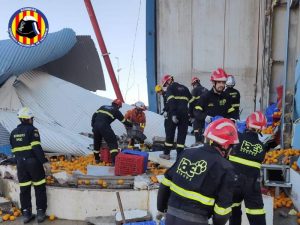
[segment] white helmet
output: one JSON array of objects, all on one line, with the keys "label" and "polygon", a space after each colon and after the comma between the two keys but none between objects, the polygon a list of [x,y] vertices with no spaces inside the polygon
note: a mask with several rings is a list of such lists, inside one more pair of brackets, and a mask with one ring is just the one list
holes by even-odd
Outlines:
[{"label": "white helmet", "polygon": [[34,117],[33,113],[31,111],[28,107],[24,107],[22,108],[18,111],[17,116],[19,119],[30,119]]},{"label": "white helmet", "polygon": [[146,109],[146,107],[144,103],[140,101],[139,101],[135,103],[135,107],[139,109],[144,110]]},{"label": "white helmet", "polygon": [[228,77],[226,83],[227,86],[235,86],[236,82],[235,83],[235,79],[233,75],[228,75]]}]

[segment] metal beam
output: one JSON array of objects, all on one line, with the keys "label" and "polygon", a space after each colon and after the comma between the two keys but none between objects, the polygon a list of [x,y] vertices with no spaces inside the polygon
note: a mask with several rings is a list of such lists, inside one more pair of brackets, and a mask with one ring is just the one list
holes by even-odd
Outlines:
[{"label": "metal beam", "polygon": [[153,112],[157,112],[157,101],[156,94],[154,89],[157,82],[156,78],[157,76],[156,71],[156,0],[147,0],[146,3],[146,53],[147,75],[147,80],[148,94],[149,110]]}]

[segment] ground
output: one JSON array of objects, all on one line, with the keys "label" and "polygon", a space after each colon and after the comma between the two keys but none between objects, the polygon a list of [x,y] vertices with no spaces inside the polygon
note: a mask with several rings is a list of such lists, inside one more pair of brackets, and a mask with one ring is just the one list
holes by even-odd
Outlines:
[{"label": "ground", "polygon": [[281,216],[280,216],[279,212],[282,211],[286,213],[288,213],[290,209],[284,208],[280,209],[276,209],[274,212],[274,217],[273,219],[274,225],[297,225],[297,217],[295,216],[290,216],[289,214],[289,216],[285,218]]},{"label": "ground", "polygon": [[[57,220],[51,221],[47,220],[42,223],[38,223],[36,222],[38,221],[34,220],[27,224],[30,225],[86,225],[87,223],[82,221],[78,221],[62,220]],[[16,221],[10,222],[6,222],[3,224],[10,225],[19,225],[23,224],[22,219],[22,217],[19,217]]]},{"label": "ground", "polygon": [[[296,216],[289,216],[285,218],[281,216],[280,217],[279,211],[282,210],[287,213],[289,211],[286,209],[279,209],[274,211],[274,225],[297,225],[297,220]],[[77,221],[63,220],[59,220],[51,221],[47,220],[43,223],[41,224],[46,225],[85,225],[88,223],[81,221]],[[5,222],[5,224],[10,225],[18,225],[23,224],[22,221],[21,217],[19,217],[16,221],[10,222]],[[41,225],[34,220],[28,225]]]}]

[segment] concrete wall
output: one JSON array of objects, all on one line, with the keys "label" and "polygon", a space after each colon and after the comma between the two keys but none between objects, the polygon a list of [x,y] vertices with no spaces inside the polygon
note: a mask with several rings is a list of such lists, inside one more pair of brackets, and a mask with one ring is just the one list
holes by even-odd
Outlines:
[{"label": "concrete wall", "polygon": [[259,23],[259,1],[255,0],[249,0],[245,1],[237,0],[217,0],[213,1],[199,0],[157,0],[157,52],[158,68],[157,72],[158,80],[165,74],[173,74],[176,80],[190,87],[190,84],[192,76],[198,76],[206,88],[212,88],[209,79],[211,71],[220,67],[225,69],[228,73],[236,76],[237,84],[237,89],[241,91],[243,113],[244,117],[254,110],[254,101],[256,78],[256,69],[261,72],[260,63],[257,64],[257,54],[259,55],[259,62],[261,62],[261,50],[257,53],[257,49],[261,49],[262,44],[257,44],[262,41]]},{"label": "concrete wall", "polygon": [[[77,220],[85,220],[86,217],[113,216],[119,209],[115,192],[117,190],[100,190],[67,188],[51,187],[47,186],[48,207],[47,212],[48,215],[53,214],[58,218],[62,219]],[[145,190],[141,191],[133,190],[119,190],[124,210],[134,209],[147,210],[149,211],[153,218],[156,218],[157,210],[157,195],[158,189],[154,190]],[[19,204],[19,187],[18,183],[12,180],[4,179],[0,179],[1,194]],[[267,225],[273,225],[273,198],[269,196],[263,196],[264,205],[265,205]],[[247,218],[245,213],[243,213],[243,221],[242,225],[249,225]],[[33,196],[32,200],[33,206],[33,210],[35,213],[35,203],[34,190],[32,187],[32,192]],[[244,206],[243,204],[242,212],[245,212]]]}]

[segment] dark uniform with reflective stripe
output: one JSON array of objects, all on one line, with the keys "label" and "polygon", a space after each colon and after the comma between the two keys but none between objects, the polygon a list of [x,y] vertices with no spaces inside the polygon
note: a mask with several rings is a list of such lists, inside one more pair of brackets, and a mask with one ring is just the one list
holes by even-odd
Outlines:
[{"label": "dark uniform with reflective stripe", "polygon": [[[193,88],[191,93],[193,97],[191,101],[190,102],[190,107],[189,105],[190,111],[190,116],[193,117],[194,117],[193,112],[193,110],[195,107],[196,102],[199,100],[201,95],[208,91],[207,89],[200,84],[199,85],[194,88]],[[204,120],[197,120],[195,119],[193,123],[194,134],[195,136],[195,141],[198,142],[203,141],[202,139],[202,135],[205,123]]]},{"label": "dark uniform with reflective stripe", "polygon": [[236,89],[232,87],[227,87],[224,92],[228,94],[231,98],[231,102],[233,109],[234,107],[234,112],[232,112],[231,117],[231,118],[236,119],[236,120],[240,118],[239,114],[240,110],[239,107],[240,109],[240,92]]},{"label": "dark uniform with reflective stripe", "polygon": [[241,217],[242,213],[241,208],[241,203],[244,199],[246,210],[246,212],[250,225],[266,225],[264,206],[261,192],[260,183],[260,171],[261,165],[264,159],[266,151],[263,145],[260,141],[258,137],[258,133],[247,130],[246,129],[245,133],[239,135],[240,144],[235,147],[233,153],[229,157],[230,162],[234,165],[236,174],[238,178],[237,185],[235,188],[233,200],[234,203],[233,206],[232,216],[230,220],[230,225],[241,225]]},{"label": "dark uniform with reflective stripe", "polygon": [[94,155],[96,160],[100,160],[99,154],[102,141],[103,137],[108,146],[110,150],[111,155],[114,163],[115,156],[118,154],[118,145],[116,136],[110,125],[115,119],[117,119],[126,125],[127,125],[131,124],[127,121],[126,121],[124,117],[117,107],[113,105],[106,105],[102,106],[94,113],[92,117],[91,126],[93,127],[94,139]]},{"label": "dark uniform with reflective stripe", "polygon": [[[188,104],[192,97],[187,87],[176,82],[173,82],[167,89],[166,95],[167,101],[168,117],[165,124],[166,138],[164,154],[169,154],[174,142],[176,128],[178,128],[177,141],[177,147],[176,145],[177,153],[177,157],[184,148],[185,141],[187,133],[189,121],[188,112]],[[173,123],[172,116],[176,116],[179,121],[177,124]]]},{"label": "dark uniform with reflective stripe", "polygon": [[38,131],[33,125],[29,124],[22,123],[15,129],[11,133],[10,139],[10,143],[12,147],[12,151],[17,161],[17,172],[20,188],[20,199],[22,210],[26,209],[31,211],[32,206],[31,201],[31,184],[33,184],[35,189],[36,203],[37,209],[41,209],[45,212],[47,208],[46,186],[45,173],[43,166],[44,163],[48,161],[45,157],[40,141],[40,136]]},{"label": "dark uniform with reflective stripe", "polygon": [[215,148],[205,144],[204,146],[196,149],[186,149],[181,155],[174,165],[166,172],[165,177],[160,186],[158,194],[157,207],[160,212],[167,212],[166,225],[200,225],[208,224],[208,218],[213,217],[213,225],[224,225],[230,217],[231,212],[232,198],[234,182],[234,171],[232,166]]},{"label": "dark uniform with reflective stripe", "polygon": [[[227,94],[223,92],[220,94],[215,93],[213,89],[211,89],[211,90],[204,93],[199,100],[195,103],[195,108],[194,106],[193,112],[195,120],[199,123],[204,123],[206,116],[210,116],[213,117],[217,116],[221,116],[225,118],[231,118],[231,116],[234,110],[235,109],[231,107],[231,98]],[[203,135],[202,137],[203,130],[202,130],[200,139],[203,140]]]}]

